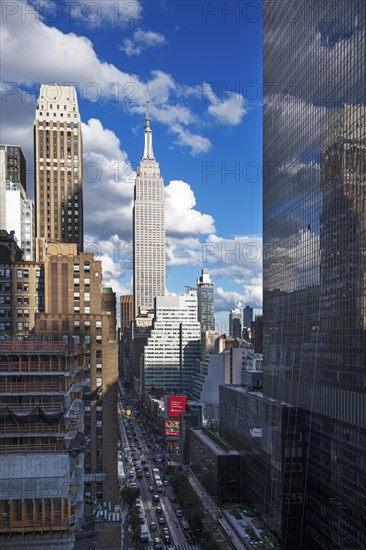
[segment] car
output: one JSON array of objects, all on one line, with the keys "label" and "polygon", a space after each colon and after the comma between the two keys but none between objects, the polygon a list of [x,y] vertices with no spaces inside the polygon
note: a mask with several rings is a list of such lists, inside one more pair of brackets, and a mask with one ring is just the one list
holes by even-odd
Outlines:
[{"label": "car", "polygon": [[149,485],[149,486],[148,488],[151,493],[152,491],[153,493],[154,489],[153,485]]},{"label": "car", "polygon": [[176,508],[175,512],[177,517],[183,517],[183,513],[181,509],[180,508]]},{"label": "car", "polygon": [[162,550],[163,548],[162,544],[161,543],[160,538],[155,538],[154,541],[154,550]]},{"label": "car", "polygon": [[150,524],[150,531],[156,531],[157,529],[157,524],[153,521],[151,521]]},{"label": "car", "polygon": [[163,483],[164,486],[169,486],[169,481],[168,480],[164,480]]},{"label": "car", "polygon": [[164,527],[162,530],[163,534],[165,535],[169,535],[170,533],[168,527]]},{"label": "car", "polygon": [[132,482],[130,485],[131,488],[137,488],[137,483],[136,482]]},{"label": "car", "polygon": [[147,469],[147,471],[145,471],[145,477],[150,477],[150,473]]},{"label": "car", "polygon": [[159,502],[160,498],[159,500],[159,495],[155,494],[153,497],[153,501],[155,502]]},{"label": "car", "polygon": [[159,505],[158,505],[155,510],[157,511],[155,512],[159,514],[162,513],[162,507]]},{"label": "car", "polygon": [[163,516],[159,518],[159,523],[162,525],[164,525],[166,522],[165,518]]},{"label": "car", "polygon": [[169,544],[171,541],[170,535],[168,534],[163,534],[163,538],[162,536],[164,543]]}]

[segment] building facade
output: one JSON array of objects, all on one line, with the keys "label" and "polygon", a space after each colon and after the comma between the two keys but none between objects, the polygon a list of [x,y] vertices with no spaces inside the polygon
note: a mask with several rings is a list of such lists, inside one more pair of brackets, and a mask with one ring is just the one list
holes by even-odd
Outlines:
[{"label": "building facade", "polygon": [[36,237],[51,241],[71,243],[77,243],[79,251],[83,251],[83,186],[82,163],[82,143],[81,122],[78,107],[77,95],[75,87],[71,85],[47,85],[41,85],[40,94],[37,104],[34,126],[35,185],[36,225]]},{"label": "building facade", "polygon": [[264,82],[278,84],[265,86],[264,109],[264,278],[263,392],[270,397],[306,409],[306,476],[302,531],[304,548],[316,549],[366,548],[365,498],[366,468],[365,448],[366,372],[364,353],[366,344],[365,255],[366,237],[365,214],[366,113],[365,106],[366,70],[364,61],[366,4],[359,0],[281,2],[275,5],[269,0],[264,2]]},{"label": "building facade", "polygon": [[275,534],[284,550],[299,550],[302,546],[302,536],[305,466],[305,415],[303,410],[267,398],[260,392],[249,392],[239,386],[220,386],[220,433],[239,453],[242,458],[242,500],[254,510],[266,527]]},{"label": "building facade", "polygon": [[242,315],[241,310],[238,306],[237,308],[232,309],[229,314],[229,336],[233,338],[241,338],[242,336]]},{"label": "building facade", "polygon": [[189,441],[189,447],[190,467],[199,481],[217,505],[221,506],[232,503],[239,503],[241,499],[241,458],[237,451],[230,449],[230,451],[222,440],[217,436],[215,437],[210,430],[190,428]]},{"label": "building facade", "polygon": [[35,228],[34,207],[33,203],[28,197],[26,191],[26,164],[24,156],[20,147],[16,145],[0,145],[0,229],[5,230],[8,232],[14,231],[19,245],[23,252],[23,258],[29,261],[35,259]]},{"label": "building facade", "polygon": [[253,308],[249,306],[247,306],[243,308],[243,328],[247,328],[247,329],[251,327],[251,323],[253,320]]},{"label": "building facade", "polygon": [[141,367],[141,391],[157,388],[182,392],[182,394],[189,394],[192,376],[199,367],[201,337],[201,326],[197,319],[197,295],[195,290],[188,290],[185,294],[175,297],[157,297],[155,301],[155,312],[153,326],[144,349]]},{"label": "building facade", "polygon": [[155,159],[152,146],[152,132],[150,123],[149,102],[147,100],[147,108],[144,135],[144,152],[138,168],[134,191],[133,224],[133,273],[134,295],[134,315],[139,315],[142,311],[154,309],[154,297],[165,295],[166,278],[165,253],[165,221],[164,198],[164,185],[160,173],[159,165]]},{"label": "building facade", "polygon": [[208,269],[203,268],[200,276],[197,280],[197,292],[198,314],[198,320],[201,324],[202,333],[215,330],[214,305],[214,285],[211,281]]},{"label": "building facade", "polygon": [[102,270],[100,261],[95,261],[92,253],[78,253],[76,244],[56,243],[49,243],[42,253],[44,260],[37,262],[25,262],[20,260],[3,264],[0,273],[0,284],[8,283],[11,290],[10,314],[0,336],[4,339],[16,338],[25,339],[35,336],[39,338],[63,338],[68,341],[80,344],[83,352],[84,378],[86,385],[95,396],[85,409],[85,433],[92,438],[85,455],[86,493],[103,502],[111,502],[114,506],[118,501],[117,464],[117,449],[118,439],[116,410],[117,400],[118,356],[116,333],[116,305],[115,294],[108,288],[102,289]]},{"label": "building facade", "polygon": [[120,320],[121,334],[123,334],[126,328],[129,327],[131,322],[134,318],[134,299],[133,295],[120,295]]},{"label": "building facade", "polygon": [[75,542],[75,532],[81,525],[83,517],[84,467],[84,451],[89,441],[84,433],[83,394],[83,360],[80,346],[59,341],[2,341],[0,346],[0,468],[2,481],[0,485],[0,544],[1,548],[45,550],[50,547],[60,550],[73,550]]}]

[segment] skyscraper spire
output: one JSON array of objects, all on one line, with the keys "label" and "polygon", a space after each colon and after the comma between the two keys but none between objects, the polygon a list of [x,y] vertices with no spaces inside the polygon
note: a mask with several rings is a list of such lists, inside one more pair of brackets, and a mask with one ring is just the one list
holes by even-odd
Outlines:
[{"label": "skyscraper spire", "polygon": [[154,156],[152,146],[152,132],[150,124],[150,105],[148,89],[147,87],[146,108],[146,114],[144,134],[144,148],[143,159],[154,159]]}]

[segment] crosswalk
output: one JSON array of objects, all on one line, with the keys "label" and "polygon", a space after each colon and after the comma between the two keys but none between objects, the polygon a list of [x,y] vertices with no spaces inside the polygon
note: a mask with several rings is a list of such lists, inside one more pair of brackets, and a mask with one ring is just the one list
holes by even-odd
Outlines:
[{"label": "crosswalk", "polygon": [[[188,544],[174,545],[164,546],[164,548],[168,548],[172,550],[200,550],[200,546],[196,545],[192,545],[187,543]],[[154,546],[149,546],[145,548],[147,549],[145,550],[154,550]],[[134,546],[130,546],[125,550],[134,550]]]},{"label": "crosswalk", "polygon": [[200,547],[197,545],[193,545],[186,543],[188,544],[176,545],[174,546],[175,550],[200,550]]}]

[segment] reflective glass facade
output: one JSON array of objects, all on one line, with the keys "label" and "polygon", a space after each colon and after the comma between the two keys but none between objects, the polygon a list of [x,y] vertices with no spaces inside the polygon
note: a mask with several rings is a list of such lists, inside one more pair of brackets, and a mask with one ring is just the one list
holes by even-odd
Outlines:
[{"label": "reflective glass facade", "polygon": [[241,458],[236,451],[226,452],[222,449],[203,431],[199,429],[192,429],[190,432],[190,466],[197,478],[216,504],[222,506],[226,503],[238,503],[241,499]]},{"label": "reflective glass facade", "polygon": [[366,548],[366,242],[366,2],[362,0],[316,0],[282,1],[264,0],[264,212],[264,333],[263,348],[264,392],[267,396],[305,408],[307,418],[305,495],[302,526],[304,547],[320,549]]},{"label": "reflective glass facade", "polygon": [[274,533],[285,550],[299,550],[302,546],[302,534],[301,529],[303,510],[305,430],[304,413],[303,409],[282,404],[272,399],[265,398],[261,392],[249,392],[238,386],[220,386],[220,432],[238,451],[242,459],[242,476],[241,481],[243,502],[251,507],[261,519],[265,526]]}]

